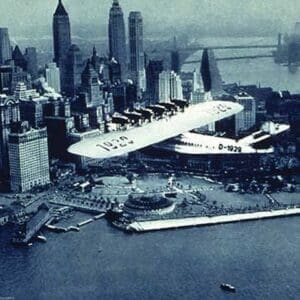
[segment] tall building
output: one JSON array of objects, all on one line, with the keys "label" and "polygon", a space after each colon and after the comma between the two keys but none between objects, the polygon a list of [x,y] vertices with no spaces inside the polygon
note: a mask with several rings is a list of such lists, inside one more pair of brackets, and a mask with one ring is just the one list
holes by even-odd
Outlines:
[{"label": "tall building", "polygon": [[121,67],[119,63],[113,58],[109,61],[108,65],[109,67],[109,74],[110,82],[113,84],[120,84],[122,80],[121,79]]},{"label": "tall building", "polygon": [[19,101],[20,100],[27,100],[27,88],[25,84],[26,83],[20,82],[19,82],[16,87],[15,92],[15,100]]},{"label": "tall building", "polygon": [[12,67],[9,65],[4,65],[0,66],[0,94],[10,94],[11,90],[12,72]]},{"label": "tall building", "polygon": [[9,37],[8,28],[0,28],[0,65],[5,64],[6,64],[7,61],[12,59],[12,53],[10,41]]},{"label": "tall building", "polygon": [[31,88],[32,84],[31,80],[31,76],[25,71],[19,67],[15,66],[13,61],[11,61],[10,65],[4,65],[0,66],[0,93],[6,94],[9,95],[13,95],[17,85],[19,82],[23,82],[26,84],[27,88]]},{"label": "tall building", "polygon": [[179,75],[172,71],[171,70],[170,79],[170,98],[171,100],[176,99],[182,100],[183,98],[183,94],[182,83],[181,79]]},{"label": "tall building", "polygon": [[179,75],[172,71],[163,71],[163,72],[159,74],[159,101],[162,102],[170,102],[171,100],[178,99],[183,99],[182,82]]},{"label": "tall building", "polygon": [[240,104],[244,107],[243,111],[235,115],[235,132],[237,136],[240,132],[241,132],[249,130],[252,127],[256,124],[256,102],[254,98],[246,93],[239,93],[239,94],[235,96],[235,98],[236,102]]},{"label": "tall building", "polygon": [[28,122],[24,122],[19,125],[17,129],[12,131],[9,135],[8,143],[11,187],[12,192],[25,192],[30,190],[34,187],[50,184],[48,147],[47,136],[47,128],[39,129],[30,129]]},{"label": "tall building", "polygon": [[113,0],[112,6],[110,10],[108,32],[109,30],[109,51],[110,59],[114,58],[120,65],[121,71],[121,77],[122,81],[126,81],[127,77],[127,62],[126,43],[125,28],[124,17],[123,12],[118,0]]},{"label": "tall building", "polygon": [[180,73],[180,56],[179,52],[177,48],[177,41],[176,37],[174,37],[174,41],[173,50],[171,52],[171,70],[178,74]]},{"label": "tall building", "polygon": [[75,117],[71,116],[70,103],[67,99],[63,98],[63,99],[54,100],[50,100],[47,109],[45,113],[44,121],[47,127],[48,135],[49,149],[49,153],[50,157],[57,158],[64,160],[68,157],[67,151],[68,143],[68,139],[67,134],[73,130],[75,126],[74,123],[74,118]]},{"label": "tall building", "polygon": [[168,71],[164,71],[159,74],[159,102],[163,102],[165,103],[170,102],[171,98],[170,97],[170,77],[171,73]]},{"label": "tall building", "polygon": [[71,46],[71,33],[70,22],[68,14],[61,0],[59,0],[58,5],[55,12],[53,16],[53,34],[54,56],[54,61],[59,68],[60,72],[60,83],[62,91],[64,91],[64,84],[67,79],[65,74],[67,68],[65,65],[65,57],[68,51]]},{"label": "tall building", "polygon": [[147,66],[146,71],[146,80],[147,86],[146,88],[150,103],[153,104],[159,101],[159,75],[163,70],[163,61],[161,60],[150,60]]},{"label": "tall building", "polygon": [[32,47],[30,47],[25,49],[25,57],[27,64],[27,69],[26,67],[27,72],[31,75],[33,81],[34,80],[38,78],[38,70],[37,55],[36,48]]},{"label": "tall building", "polygon": [[83,72],[81,77],[82,81],[82,89],[87,95],[87,107],[95,107],[103,104],[103,98],[101,93],[100,90],[99,80],[98,75],[93,67],[90,60],[88,60],[85,68]]},{"label": "tall building", "polygon": [[64,92],[65,92],[67,96],[71,96],[71,97],[75,96],[79,89],[81,85],[81,76],[83,69],[83,64],[82,55],[80,50],[78,46],[73,44],[68,51],[65,58],[64,65],[64,70],[63,74],[64,80],[61,87],[63,93]]},{"label": "tall building", "polygon": [[210,93],[213,98],[217,97],[223,94],[222,81],[222,80],[213,51],[212,49],[204,49],[202,57],[200,72],[201,74],[205,93]]},{"label": "tall building", "polygon": [[10,127],[12,123],[20,121],[19,101],[15,101],[12,97],[8,97],[5,95],[0,95],[0,171],[4,174],[8,174],[8,135],[10,131]]},{"label": "tall building", "polygon": [[53,16],[53,32],[54,54],[54,63],[55,61],[57,65],[59,68],[61,64],[64,58],[64,57],[71,45],[71,33],[69,17],[67,12],[62,2],[62,0],[59,0],[58,5],[55,12]]},{"label": "tall building", "polygon": [[48,83],[49,87],[53,88],[55,91],[59,93],[61,91],[60,76],[60,71],[56,64],[57,63],[49,63],[46,68],[45,74],[46,76],[46,82]]},{"label": "tall building", "polygon": [[143,45],[143,20],[141,12],[134,11],[136,12],[130,12],[129,17],[129,37],[130,59],[130,69],[131,77],[136,85],[138,92],[140,98],[141,96],[141,91],[145,91],[146,85],[145,65],[145,61]]},{"label": "tall building", "polygon": [[[212,101],[216,98],[220,97],[224,92],[222,86],[222,80],[213,51],[212,49],[204,49],[203,52],[200,70],[201,75],[204,89],[204,101]],[[215,123],[212,123],[204,127],[209,131],[214,132],[215,130]]]},{"label": "tall building", "polygon": [[27,62],[23,54],[18,45],[16,45],[12,53],[12,58],[15,64],[15,66],[22,68],[22,70],[26,71],[27,69]]},{"label": "tall building", "polygon": [[93,48],[93,52],[90,62],[91,60],[91,63],[93,67],[97,74],[98,75],[100,76],[100,74],[102,70],[101,70],[103,63],[103,62],[100,56],[98,56],[97,51],[95,45]]}]

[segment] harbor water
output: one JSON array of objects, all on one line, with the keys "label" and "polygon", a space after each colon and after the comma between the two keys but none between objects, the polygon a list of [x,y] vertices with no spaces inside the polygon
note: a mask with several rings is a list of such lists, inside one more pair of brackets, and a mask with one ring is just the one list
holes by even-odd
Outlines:
[{"label": "harbor water", "polygon": [[[0,296],[9,296],[18,299],[46,300],[61,299],[192,299],[296,299],[300,292],[299,283],[300,251],[299,217],[287,218],[252,222],[156,232],[141,234],[127,234],[112,227],[104,220],[99,220],[87,225],[79,232],[59,233],[46,233],[48,243],[34,243],[32,247],[24,248],[14,248],[9,243],[7,231],[0,230],[0,262],[1,266],[0,289]],[[236,287],[237,293],[233,295],[222,291],[218,286],[223,282],[229,282]]]},{"label": "harbor water", "polygon": [[[292,70],[285,66],[274,63],[274,59],[271,57],[266,58],[248,59],[217,61],[222,79],[226,84],[235,83],[239,83],[242,85],[246,85],[255,84],[262,87],[272,87],[275,91],[288,90],[292,93],[300,93],[300,68],[295,68]],[[199,39],[199,42],[205,46],[215,47],[213,46],[242,45],[272,45],[277,43],[276,39],[272,37],[262,37],[252,38],[247,37],[243,38],[207,38]],[[263,54],[270,55],[273,49],[269,48],[257,49],[253,49],[232,49],[214,50],[215,57],[218,58],[244,56],[261,55]],[[183,66],[183,71],[192,71],[200,68],[200,64],[188,64]],[[186,61],[200,60],[202,55],[202,51],[198,51],[190,56]]]}]

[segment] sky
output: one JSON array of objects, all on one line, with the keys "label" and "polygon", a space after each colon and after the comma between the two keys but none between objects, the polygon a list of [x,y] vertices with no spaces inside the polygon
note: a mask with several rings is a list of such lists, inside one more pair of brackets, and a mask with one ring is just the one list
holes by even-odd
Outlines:
[{"label": "sky", "polygon": [[[142,12],[145,26],[148,31],[155,30],[163,30],[169,26],[177,27],[191,25],[196,25],[208,28],[216,28],[220,31],[228,25],[237,29],[249,26],[254,26],[264,24],[264,27],[270,26],[270,31],[275,29],[285,31],[290,30],[295,22],[300,20],[300,0],[119,0],[127,19],[129,11],[134,10],[138,10]],[[42,28],[51,32],[52,20],[52,16],[58,0],[0,0],[0,27],[9,27],[10,31],[16,34],[23,31],[28,28]],[[107,22],[108,12],[113,0],[62,0],[70,16],[72,25],[82,26],[86,25],[105,26]]]}]

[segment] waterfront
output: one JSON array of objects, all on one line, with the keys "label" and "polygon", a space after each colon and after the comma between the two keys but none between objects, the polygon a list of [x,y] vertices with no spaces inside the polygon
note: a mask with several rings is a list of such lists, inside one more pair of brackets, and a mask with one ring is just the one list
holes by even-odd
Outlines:
[{"label": "waterfront", "polygon": [[[300,93],[300,88],[298,83],[300,80],[300,70],[298,69],[293,72],[290,71],[287,66],[283,66],[275,63],[273,58],[259,58],[257,59],[244,59],[240,60],[218,61],[218,66],[223,80],[226,84],[235,83],[239,83],[243,85],[255,84],[264,87],[272,87],[275,91],[286,90],[290,91],[292,93]],[[246,37],[244,38],[207,38],[199,39],[199,42],[206,46],[231,45],[276,44],[276,39],[268,37],[258,37],[256,38]],[[224,50],[214,50],[215,58],[242,56],[261,54],[271,54],[271,49],[240,49],[236,50],[230,49]],[[183,71],[192,71],[199,68],[200,64],[183,65]],[[196,60],[201,58],[202,50],[193,54],[187,60]]]},{"label": "waterfront", "polygon": [[[5,231],[1,229],[0,261],[1,265],[1,296],[13,296],[18,299],[144,299],[228,299],[232,297],[236,299],[295,299],[295,295],[299,294],[298,273],[300,260],[299,245],[299,217],[272,220],[198,228],[150,233],[139,235],[129,235],[115,229],[104,220],[99,220],[88,225],[79,232],[72,232],[65,234],[47,233],[48,242],[44,244],[36,243],[31,248],[14,249],[5,238]],[[236,295],[229,295],[220,290],[219,285],[223,281],[232,283],[237,289]],[[84,216],[80,215],[77,220],[82,220]],[[103,252],[97,252],[100,246]]]}]

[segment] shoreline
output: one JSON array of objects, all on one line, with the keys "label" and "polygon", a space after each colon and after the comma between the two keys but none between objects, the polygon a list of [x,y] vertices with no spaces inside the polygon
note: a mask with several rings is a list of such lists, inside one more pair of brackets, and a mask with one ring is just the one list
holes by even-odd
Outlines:
[{"label": "shoreline", "polygon": [[297,208],[293,208],[281,210],[247,213],[228,215],[223,215],[211,217],[191,217],[176,219],[157,220],[147,221],[136,221],[126,226],[125,230],[133,232],[144,232],[164,230],[183,228],[198,226],[205,226],[223,224],[249,221],[260,220],[284,217],[295,216],[300,215],[300,209],[298,206]]}]

